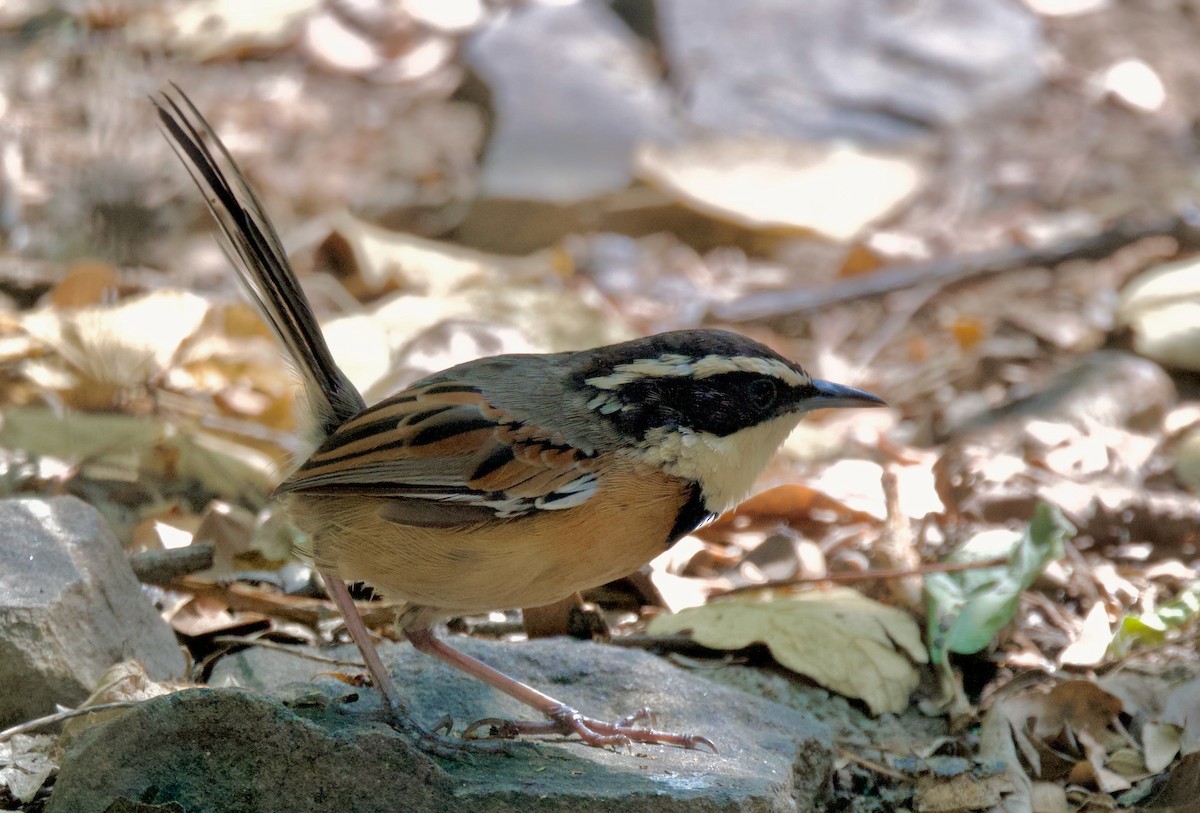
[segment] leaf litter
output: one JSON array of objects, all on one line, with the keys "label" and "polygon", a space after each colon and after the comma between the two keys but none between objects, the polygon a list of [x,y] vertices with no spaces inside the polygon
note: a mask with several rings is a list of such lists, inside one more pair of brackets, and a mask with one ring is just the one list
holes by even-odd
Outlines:
[{"label": "leaf litter", "polygon": [[[893,408],[873,415],[811,415],[739,510],[690,536],[639,573],[591,593],[609,624],[603,635],[677,656],[713,679],[771,678],[776,697],[825,714],[838,734],[831,794],[849,810],[1110,810],[1115,805],[1184,808],[1198,797],[1196,240],[1185,210],[1130,229],[1131,202],[1172,196],[1194,160],[1170,133],[1189,65],[1171,57],[1172,21],[1133,25],[1117,3],[1081,15],[1045,18],[1056,57],[1083,75],[1111,79],[1109,48],[1144,48],[1168,94],[1163,106],[1132,105],[1067,83],[1032,94],[1027,108],[941,133],[958,161],[898,159],[844,196],[846,207],[820,206],[820,196],[842,194],[813,184],[814,156],[873,152],[785,143],[764,156],[751,139],[640,152],[640,171],[658,189],[634,188],[568,211],[485,202],[565,234],[537,242],[510,224],[470,214],[485,116],[448,96],[459,68],[448,43],[463,32],[419,28],[392,41],[355,28],[354,64],[335,59],[329,15],[301,2],[276,21],[216,11],[218,35],[199,38],[190,17],[128,10],[129,41],[209,60],[180,70],[239,154],[255,155],[253,177],[283,227],[335,351],[364,389],[380,395],[430,371],[485,353],[528,352],[597,345],[653,330],[716,324],[741,330],[806,363],[816,374],[883,393]],[[229,633],[272,644],[336,639],[331,613],[290,549],[305,542],[272,511],[267,494],[296,454],[295,383],[251,310],[238,300],[189,189],[175,187],[185,216],[149,274],[123,257],[49,259],[21,249],[21,222],[5,219],[0,261],[0,485],[5,495],[74,493],[98,506],[132,552],[164,552],[210,542],[216,563],[206,572],[178,577],[160,594],[163,610],[199,665],[219,657]],[[44,791],[58,741],[14,735],[0,755],[0,782],[10,796],[30,804]],[[18,221],[44,216],[29,177],[47,175],[43,153],[66,165],[108,160],[121,145],[89,158],[79,140],[31,152],[29,168],[7,162],[4,189],[17,189]],[[403,151],[336,105],[375,97],[340,76],[384,82],[405,105]],[[752,199],[740,164],[772,175],[770,189],[817,188],[806,208]],[[250,54],[264,56],[253,102],[223,98],[230,78]],[[394,638],[394,606],[356,593],[373,628]],[[456,621],[456,628],[520,636],[516,616]],[[325,73],[298,78],[274,58],[309,53]],[[11,95],[13,122],[40,115]],[[382,173],[381,151],[412,156]],[[294,145],[293,161],[253,141]],[[110,82],[134,83],[131,68],[111,67]]]}]

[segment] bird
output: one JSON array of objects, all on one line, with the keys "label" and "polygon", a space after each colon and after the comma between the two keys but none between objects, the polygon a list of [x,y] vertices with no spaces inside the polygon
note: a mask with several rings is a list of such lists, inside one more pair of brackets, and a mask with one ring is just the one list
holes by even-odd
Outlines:
[{"label": "bird", "polygon": [[[656,730],[646,709],[616,721],[597,720],[447,645],[432,632],[437,621],[462,614],[549,604],[632,572],[743,499],[804,413],[818,408],[882,406],[882,399],[863,390],[814,378],[800,365],[742,334],[709,328],[678,330],[587,350],[483,357],[444,369],[370,406],[335,361],[269,216],[225,146],[186,94],[174,84],[152,99],[163,131],[202,193],[245,290],[300,375],[315,450],[277,487],[275,495],[293,524],[311,539],[311,554],[396,728],[433,754],[534,736],[573,737],[597,747],[649,744],[718,750],[707,736]],[[366,581],[378,592],[405,602],[396,624],[413,646],[539,711],[543,720],[477,722],[458,736],[417,723],[395,687],[345,584]]]}]

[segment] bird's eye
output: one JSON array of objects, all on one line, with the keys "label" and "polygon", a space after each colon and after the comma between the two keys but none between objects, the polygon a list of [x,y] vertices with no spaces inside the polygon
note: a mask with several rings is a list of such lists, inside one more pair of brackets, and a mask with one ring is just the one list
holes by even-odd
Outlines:
[{"label": "bird's eye", "polygon": [[749,384],[747,391],[751,404],[760,411],[765,411],[769,409],[775,404],[777,392],[775,383],[771,379],[761,378],[753,381]]}]

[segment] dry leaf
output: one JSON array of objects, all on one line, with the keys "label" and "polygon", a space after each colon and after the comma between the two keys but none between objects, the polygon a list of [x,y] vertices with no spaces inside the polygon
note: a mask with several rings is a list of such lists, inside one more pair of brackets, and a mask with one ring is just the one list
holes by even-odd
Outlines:
[{"label": "dry leaf", "polygon": [[1175,462],[1174,467],[1175,475],[1184,486],[1196,491],[1200,491],[1200,428],[1194,428],[1178,441],[1175,451]]},{"label": "dry leaf", "polygon": [[194,638],[219,634],[231,634],[245,633],[265,626],[268,620],[266,616],[246,611],[234,612],[220,599],[207,596],[195,596],[164,615],[174,631],[179,634],[190,638]]},{"label": "dry leaf", "polygon": [[884,265],[884,259],[868,245],[857,241],[846,254],[836,276],[843,278],[858,276],[872,273]]},{"label": "dry leaf", "polygon": [[68,267],[64,276],[55,286],[51,293],[51,301],[55,308],[64,309],[97,305],[115,294],[119,281],[117,270],[109,263],[93,260],[80,260]]},{"label": "dry leaf", "polygon": [[651,568],[647,574],[650,584],[657,595],[657,603],[671,612],[678,612],[690,608],[704,606],[713,587],[712,580],[673,575],[657,568]]},{"label": "dry leaf", "polygon": [[468,291],[479,286],[494,287],[500,284],[539,281],[559,276],[559,255],[551,249],[523,257],[495,255],[452,244],[385,229],[342,214],[321,250],[329,254],[337,251],[344,284],[351,293],[360,298],[376,297],[383,293],[396,290],[437,299]]},{"label": "dry leaf", "polygon": [[[80,709],[123,701],[140,701],[174,692],[177,687],[152,680],[138,661],[128,660],[113,665],[100,678],[90,696],[80,705]],[[72,718],[63,724],[63,742],[69,742],[91,727],[121,715],[126,709],[110,709]]]},{"label": "dry leaf", "polygon": [[50,755],[55,749],[55,738],[48,735],[31,736],[19,734],[0,744],[0,789],[6,789],[11,796],[22,802],[31,802],[48,778],[56,771],[57,767]]},{"label": "dry leaf", "polygon": [[1007,775],[1002,773],[977,778],[969,772],[949,777],[923,776],[918,779],[915,790],[916,809],[922,813],[955,813],[962,811],[991,809],[1015,788]]},{"label": "dry leaf", "polygon": [[160,481],[195,480],[211,493],[234,500],[261,496],[271,490],[277,481],[277,464],[266,455],[248,446],[201,430],[186,432],[166,422],[127,415],[71,412],[61,415],[36,406],[7,409],[0,424],[0,448],[23,450],[35,456],[54,458],[80,465],[80,474],[94,479],[133,482],[153,478]]},{"label": "dry leaf", "polygon": [[1197,800],[1200,796],[1200,752],[1183,757],[1171,770],[1167,780],[1159,789],[1153,799],[1153,805],[1167,813],[1195,813]]},{"label": "dry leaf", "polygon": [[772,488],[750,497],[730,512],[723,515],[709,527],[716,528],[734,525],[737,519],[747,519],[751,521],[784,522],[794,525],[801,525],[812,520],[812,515],[819,514],[830,517],[830,521],[840,524],[847,524],[859,522],[873,523],[877,520],[872,514],[852,508],[823,492],[802,484],[787,484]]},{"label": "dry leaf", "polygon": [[1033,813],[1071,813],[1074,809],[1068,802],[1065,790],[1060,784],[1040,781],[1032,784],[1030,793]]},{"label": "dry leaf", "polygon": [[1069,680],[1056,684],[1048,692],[1037,687],[1005,700],[1005,712],[1015,728],[1029,730],[1033,736],[1043,740],[1049,740],[1058,736],[1068,727],[1075,732],[1088,732],[1098,739],[1122,710],[1122,702],[1117,698],[1089,680]]},{"label": "dry leaf", "polygon": [[1103,603],[1097,602],[1092,607],[1085,618],[1078,637],[1062,651],[1059,661],[1061,665],[1091,666],[1100,663],[1104,658],[1113,635],[1110,629],[1108,615]]},{"label": "dry leaf", "polygon": [[1172,724],[1181,730],[1180,749],[1184,755],[1200,752],[1200,678],[1193,679],[1173,686],[1164,704],[1160,721]]},{"label": "dry leaf", "polygon": [[295,41],[301,24],[320,4],[314,0],[281,0],[269,4],[247,3],[236,0],[200,0],[181,4],[166,3],[147,6],[148,12],[138,15],[126,30],[129,41],[156,50],[165,49],[169,52],[185,52],[198,61],[202,61],[250,52],[280,49]]},{"label": "dry leaf", "polygon": [[29,314],[23,320],[24,330],[53,350],[64,364],[29,366],[27,375],[38,375],[45,385],[60,389],[78,391],[85,399],[92,390],[99,394],[99,403],[90,405],[109,406],[110,392],[145,386],[153,376],[165,370],[173,361],[181,346],[198,331],[210,309],[209,301],[188,292],[164,290],[125,300],[117,304],[62,311],[44,309]]},{"label": "dry leaf", "polygon": [[971,350],[978,346],[987,336],[987,330],[982,320],[977,317],[959,315],[950,326],[950,332],[959,348],[965,351]]},{"label": "dry leaf", "polygon": [[1033,813],[1032,782],[1021,768],[1017,753],[1016,731],[1009,721],[1002,701],[997,701],[984,716],[979,728],[979,759],[1004,764],[1004,777],[1010,781],[1010,790],[999,807],[993,809],[1016,813]]},{"label": "dry leaf", "polygon": [[1182,740],[1182,730],[1177,726],[1157,721],[1149,721],[1142,727],[1142,745],[1146,769],[1152,773],[1158,773],[1166,769],[1179,753]]},{"label": "dry leaf", "polygon": [[1131,328],[1134,334],[1134,347],[1138,352],[1164,365],[1200,371],[1200,262],[1194,256],[1181,261],[1165,264],[1143,273],[1122,291],[1116,314],[1118,322]]},{"label": "dry leaf", "polygon": [[917,624],[906,613],[870,600],[854,590],[840,588],[763,599],[745,597],[721,600],[672,615],[663,615],[651,620],[647,630],[652,636],[690,631],[691,637],[702,645],[717,649],[735,650],[763,642],[780,664],[840,693],[864,700],[874,713],[899,713],[908,707],[909,698],[919,679],[914,664],[928,661]]},{"label": "dry leaf", "polygon": [[786,228],[812,231],[835,240],[850,240],[872,223],[888,215],[914,194],[924,181],[924,169],[916,160],[845,144],[810,144],[764,139],[693,141],[679,146],[645,145],[636,157],[640,176],[696,210],[754,229]]},{"label": "dry leaf", "polygon": [[1108,759],[1107,751],[1098,740],[1086,731],[1078,731],[1076,735],[1086,754],[1086,760],[1077,763],[1070,773],[1068,779],[1069,783],[1095,787],[1101,791],[1110,794],[1129,789],[1132,786],[1130,782],[1107,765]]}]

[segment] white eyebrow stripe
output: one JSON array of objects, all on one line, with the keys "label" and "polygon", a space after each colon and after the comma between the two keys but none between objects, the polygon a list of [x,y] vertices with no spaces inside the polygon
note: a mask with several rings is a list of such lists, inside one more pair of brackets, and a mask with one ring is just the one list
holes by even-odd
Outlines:
[{"label": "white eyebrow stripe", "polygon": [[655,359],[643,359],[615,366],[611,375],[590,378],[585,381],[588,385],[605,390],[614,390],[639,379],[654,377],[680,377],[691,376],[701,379],[725,373],[738,372],[751,372],[775,377],[792,387],[809,384],[812,378],[780,360],[760,357],[710,355],[697,359],[671,354]]}]

